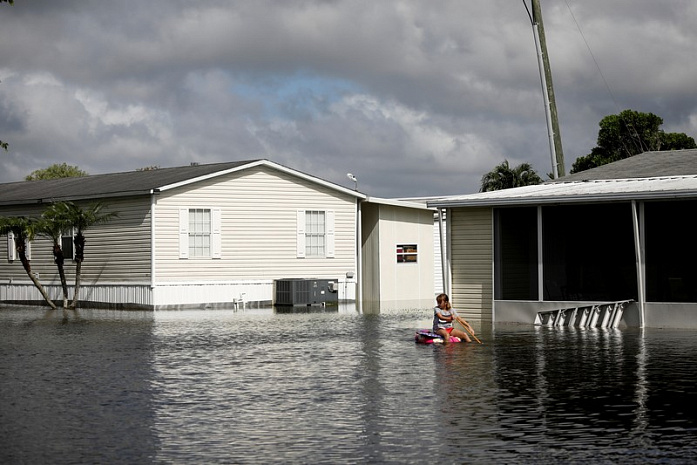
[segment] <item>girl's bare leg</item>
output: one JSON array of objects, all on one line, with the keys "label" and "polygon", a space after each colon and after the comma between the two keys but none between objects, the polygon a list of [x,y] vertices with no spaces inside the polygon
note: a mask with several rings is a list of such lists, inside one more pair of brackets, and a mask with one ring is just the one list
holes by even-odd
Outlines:
[{"label": "girl's bare leg", "polygon": [[444,329],[440,329],[436,331],[436,334],[440,335],[443,339],[443,342],[446,344],[450,342],[450,334]]},{"label": "girl's bare leg", "polygon": [[464,332],[457,329],[453,329],[451,333],[452,336],[455,336],[467,342],[471,342],[471,340],[467,333]]}]

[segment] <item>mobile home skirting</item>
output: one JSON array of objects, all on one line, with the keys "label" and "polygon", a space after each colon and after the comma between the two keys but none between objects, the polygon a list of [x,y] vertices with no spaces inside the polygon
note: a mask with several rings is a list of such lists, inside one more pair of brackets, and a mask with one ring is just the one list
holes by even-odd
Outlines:
[{"label": "mobile home skirting", "polygon": [[[193,308],[233,308],[250,305],[272,305],[274,293],[274,280],[249,280],[247,281],[203,283],[174,283],[160,284],[153,287],[149,284],[81,284],[79,306],[85,308],[111,308],[131,310],[159,310]],[[13,282],[0,284],[0,302],[4,303],[28,305],[45,305],[44,300],[34,285],[27,280],[26,282]],[[338,289],[340,301],[355,300],[356,282],[340,279]],[[62,290],[60,285],[48,284],[43,286],[57,305],[62,305]]]},{"label": "mobile home skirting", "polygon": [[[152,290],[150,284],[101,284],[97,285],[85,284],[80,286],[79,307],[110,308],[136,310],[153,309]],[[47,305],[35,285],[27,280],[26,282],[13,282],[0,285],[0,302],[25,305]],[[48,294],[58,306],[62,306],[63,293],[60,284],[44,284],[43,286]],[[71,284],[69,297],[71,300],[73,287]]]}]

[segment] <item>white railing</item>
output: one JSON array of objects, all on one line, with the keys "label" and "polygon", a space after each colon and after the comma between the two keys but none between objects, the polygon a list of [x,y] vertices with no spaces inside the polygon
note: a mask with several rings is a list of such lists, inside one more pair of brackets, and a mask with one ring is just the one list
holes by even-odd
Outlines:
[{"label": "white railing", "polygon": [[596,304],[537,312],[534,324],[536,325],[552,327],[564,327],[562,326],[585,328],[617,328],[624,313],[626,307],[632,300],[620,301]]}]

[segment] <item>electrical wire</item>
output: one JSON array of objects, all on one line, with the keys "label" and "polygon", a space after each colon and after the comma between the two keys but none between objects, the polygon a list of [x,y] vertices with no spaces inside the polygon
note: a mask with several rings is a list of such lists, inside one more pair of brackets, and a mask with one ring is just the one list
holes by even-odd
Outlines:
[{"label": "electrical wire", "polygon": [[526,4],[525,0],[522,0],[523,3],[530,19],[532,25],[534,22],[531,11],[530,10],[528,7],[527,2]]},{"label": "electrical wire", "polygon": [[[613,94],[596,58],[573,12],[568,0],[564,0],[572,18],[578,30],[599,73],[607,91],[616,109],[618,115],[621,115],[621,110],[618,103]],[[634,143],[636,148],[641,152],[645,152],[648,148],[644,146],[643,142],[636,129],[631,122],[622,119],[622,121],[628,129],[630,136],[630,140]],[[622,144],[627,154],[631,153],[624,143],[625,142],[621,139]]]}]

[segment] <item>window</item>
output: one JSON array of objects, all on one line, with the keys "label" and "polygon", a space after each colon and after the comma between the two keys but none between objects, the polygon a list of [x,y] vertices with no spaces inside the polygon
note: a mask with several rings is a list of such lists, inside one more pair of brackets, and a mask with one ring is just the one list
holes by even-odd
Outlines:
[{"label": "window", "polygon": [[417,244],[410,244],[406,245],[396,245],[396,253],[397,263],[417,263]]},{"label": "window", "polygon": [[330,210],[298,210],[297,215],[297,258],[329,258],[334,257],[334,212]]},{"label": "window", "polygon": [[307,211],[305,215],[306,224],[305,235],[305,255],[309,257],[321,257],[325,256],[325,211]]},{"label": "window", "polygon": [[633,236],[633,227],[631,205],[627,203],[554,206],[542,207],[544,287],[544,300],[552,301],[557,300],[578,301],[582,300],[607,301],[637,299],[636,261]]},{"label": "window", "polygon": [[536,207],[495,209],[495,298],[502,300],[538,300],[538,280],[537,211]]},{"label": "window", "polygon": [[[544,301],[606,301],[637,299],[636,268],[631,207],[628,203],[606,204],[549,206],[541,206],[542,262],[543,273],[542,296]],[[503,208],[495,210],[495,280],[495,298],[502,300],[537,300],[539,292],[539,264],[537,208],[533,207]]]},{"label": "window", "polygon": [[61,249],[63,253],[64,258],[70,260],[74,260],[75,256],[74,240],[75,232],[74,228],[63,232],[60,239]]},{"label": "window", "polygon": [[180,258],[221,258],[221,210],[213,208],[189,208],[187,209],[181,208],[179,215]]},{"label": "window", "polygon": [[188,233],[189,241],[189,257],[206,257],[210,256],[211,217],[211,213],[209,209],[189,209],[189,229]]},{"label": "window", "polygon": [[690,226],[689,217],[697,208],[697,201],[689,200],[673,201],[647,202],[644,205],[645,215],[645,238],[646,294],[648,302],[697,302],[697,247],[694,237],[694,229]]}]

